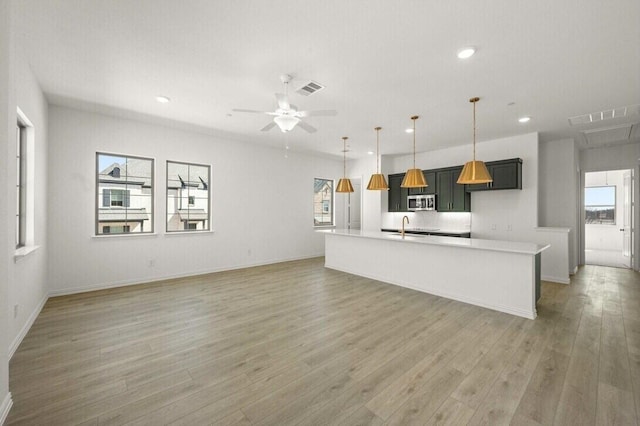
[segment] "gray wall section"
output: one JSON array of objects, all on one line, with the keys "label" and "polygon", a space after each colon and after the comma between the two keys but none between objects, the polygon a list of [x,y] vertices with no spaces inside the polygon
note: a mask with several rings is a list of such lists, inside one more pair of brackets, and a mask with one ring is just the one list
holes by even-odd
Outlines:
[{"label": "gray wall section", "polygon": [[578,207],[579,161],[576,145],[573,139],[565,139],[557,141],[541,142],[539,146],[539,226],[548,227],[568,227],[572,229],[569,238],[569,264],[572,272],[579,262],[578,249],[579,234],[578,223]]}]

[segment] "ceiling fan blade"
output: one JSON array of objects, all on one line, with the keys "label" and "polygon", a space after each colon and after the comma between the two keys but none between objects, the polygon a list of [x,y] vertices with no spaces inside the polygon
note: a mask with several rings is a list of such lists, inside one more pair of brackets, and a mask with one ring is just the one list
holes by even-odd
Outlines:
[{"label": "ceiling fan blade", "polygon": [[277,93],[276,92],[276,96],[279,108],[285,110],[289,110],[290,106],[288,98],[285,94]]},{"label": "ceiling fan blade", "polygon": [[236,112],[251,113],[268,114],[272,114],[269,112],[262,111],[247,109],[232,109],[232,111]]},{"label": "ceiling fan blade", "polygon": [[299,111],[298,113],[300,117],[319,116],[333,116],[337,115],[337,111],[333,110],[317,110],[315,111]]},{"label": "ceiling fan blade", "polygon": [[259,130],[262,131],[268,131],[277,125],[276,124],[276,123],[272,121],[261,129]]},{"label": "ceiling fan blade", "polygon": [[301,120],[297,125],[309,133],[314,133],[318,130],[317,129],[305,122]]}]

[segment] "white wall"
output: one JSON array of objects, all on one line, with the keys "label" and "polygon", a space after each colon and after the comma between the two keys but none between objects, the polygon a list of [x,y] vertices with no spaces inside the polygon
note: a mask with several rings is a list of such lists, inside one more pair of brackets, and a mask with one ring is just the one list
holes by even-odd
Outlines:
[{"label": "white wall", "polygon": [[[9,189],[10,181],[8,173],[11,141],[13,141],[15,112],[13,98],[11,91],[11,42],[12,38],[10,12],[10,2],[6,0],[0,0],[0,186],[4,195],[10,194]],[[9,220],[10,212],[10,204],[5,196],[0,204],[0,424],[3,422],[11,405],[11,396],[9,392],[8,379],[9,311],[8,307],[9,277],[9,263],[12,241],[10,230],[13,222]]]},{"label": "white wall", "polygon": [[589,250],[614,250],[622,252],[623,246],[623,232],[619,232],[623,225],[624,193],[624,187],[623,170],[618,170],[614,171],[592,172],[585,174],[585,187],[598,186],[616,186],[616,211],[615,224],[611,225],[589,224],[585,224],[585,248]]},{"label": "white wall", "polygon": [[[11,283],[9,287],[10,333],[10,355],[14,352],[40,311],[48,295],[47,265],[47,167],[48,145],[47,141],[48,109],[47,102],[23,54],[18,45],[14,57],[14,83],[16,104],[27,117],[33,126],[34,140],[34,166],[28,178],[34,181],[28,186],[34,190],[32,211],[34,215],[31,224],[33,228],[33,243],[38,249],[10,264]],[[15,161],[9,164],[10,177],[16,174]],[[11,189],[10,205],[15,205],[15,189]],[[15,145],[11,144],[11,158],[16,158]],[[17,315],[14,319],[14,305],[18,305]],[[11,221],[13,226],[16,221]]]},{"label": "white wall", "polygon": [[[313,177],[338,178],[343,170],[340,159],[329,159],[289,152],[286,159],[283,151],[244,143],[220,140],[212,136],[52,105],[49,112],[49,221],[51,246],[56,248],[49,256],[50,288],[53,294],[67,293],[247,266],[324,255],[324,235],[313,231]],[[155,158],[155,235],[94,237],[95,203],[95,151],[135,155]],[[167,160],[212,164],[212,233],[166,235],[164,218],[166,212],[165,177]],[[343,216],[341,211],[336,211],[336,219]]]},{"label": "white wall", "polygon": [[577,210],[579,203],[578,189],[579,185],[579,160],[577,147],[573,139],[560,140],[540,143],[539,148],[539,224],[543,227],[567,227],[571,229],[569,237],[569,249],[570,268],[573,272],[578,264],[578,226],[579,214]]},{"label": "white wall", "polygon": [[[640,157],[640,144],[625,144],[608,147],[587,149],[580,151],[580,168],[582,175],[582,185],[584,185],[584,173],[598,171],[622,169],[634,169],[634,200],[640,200],[640,170],[638,166]],[[634,256],[637,257],[640,252],[640,236],[638,232],[634,232],[633,240],[634,248]],[[584,258],[585,240],[581,239],[579,247],[580,259],[580,263],[584,263]],[[640,209],[635,207],[634,216],[634,222],[636,225],[636,230],[640,219]],[[636,260],[633,269],[640,270],[639,262]],[[584,232],[584,217],[581,217],[580,225]],[[583,205],[582,197],[579,205]]]}]

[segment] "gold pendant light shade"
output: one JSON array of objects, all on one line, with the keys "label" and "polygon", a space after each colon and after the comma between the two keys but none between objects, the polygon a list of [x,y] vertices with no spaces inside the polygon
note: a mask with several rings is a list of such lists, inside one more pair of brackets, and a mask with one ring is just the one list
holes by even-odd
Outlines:
[{"label": "gold pendant light shade", "polygon": [[377,127],[373,130],[376,130],[377,147],[376,152],[377,166],[376,173],[371,176],[369,183],[366,190],[388,190],[389,188],[384,175],[380,173],[380,169],[379,144],[379,132],[381,129],[381,127]]},{"label": "gold pendant light shade", "polygon": [[493,180],[484,162],[476,160],[470,161],[465,164],[457,182],[459,184],[465,184],[488,183],[493,181]]},{"label": "gold pendant light shade", "polygon": [[368,190],[389,190],[389,188],[384,175],[379,173],[375,173],[377,174],[372,174],[369,183],[367,187]]},{"label": "gold pendant light shade", "polygon": [[342,137],[343,141],[343,165],[344,177],[339,180],[337,185],[336,192],[341,193],[349,193],[354,192],[353,186],[350,181],[346,176],[346,151],[347,153],[346,145],[346,141],[349,137]]},{"label": "gold pendant light shade", "polygon": [[410,120],[413,120],[413,168],[407,171],[401,185],[402,188],[414,188],[427,187],[428,183],[425,178],[423,172],[415,166],[415,157],[416,153],[415,146],[415,121],[420,117],[416,116],[412,116]]},{"label": "gold pendant light shade", "polygon": [[457,181],[458,184],[479,184],[492,182],[493,180],[484,162],[477,160],[475,155],[476,133],[476,122],[475,105],[480,100],[478,97],[470,98],[470,102],[473,103],[473,160],[466,163]]},{"label": "gold pendant light shade", "polygon": [[350,181],[350,179],[346,178],[340,178],[338,182],[337,189],[336,187],[336,192],[343,193],[349,193],[354,192],[354,189]]},{"label": "gold pendant light shade", "polygon": [[428,185],[421,169],[413,168],[415,169],[409,169],[406,173],[401,185],[401,187],[406,188],[410,188],[427,187]]}]

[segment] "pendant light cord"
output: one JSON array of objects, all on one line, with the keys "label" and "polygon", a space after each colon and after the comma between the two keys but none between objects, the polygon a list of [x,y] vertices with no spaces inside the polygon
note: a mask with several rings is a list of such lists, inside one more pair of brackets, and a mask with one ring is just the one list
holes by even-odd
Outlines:
[{"label": "pendant light cord", "polygon": [[413,121],[413,168],[416,169],[416,139],[415,135],[416,125],[416,120],[420,117],[416,116],[410,117]]},{"label": "pendant light cord", "polygon": [[376,132],[377,145],[376,149],[377,169],[377,173],[380,174],[380,166],[379,147],[379,130],[381,130],[381,127],[377,127],[375,128]]},{"label": "pendant light cord", "polygon": [[475,163],[476,159],[476,103],[481,99],[478,97],[474,97],[469,100],[473,105],[473,160]]},{"label": "pendant light cord", "polygon": [[343,175],[345,179],[346,177],[346,143],[347,137],[343,137]]}]

